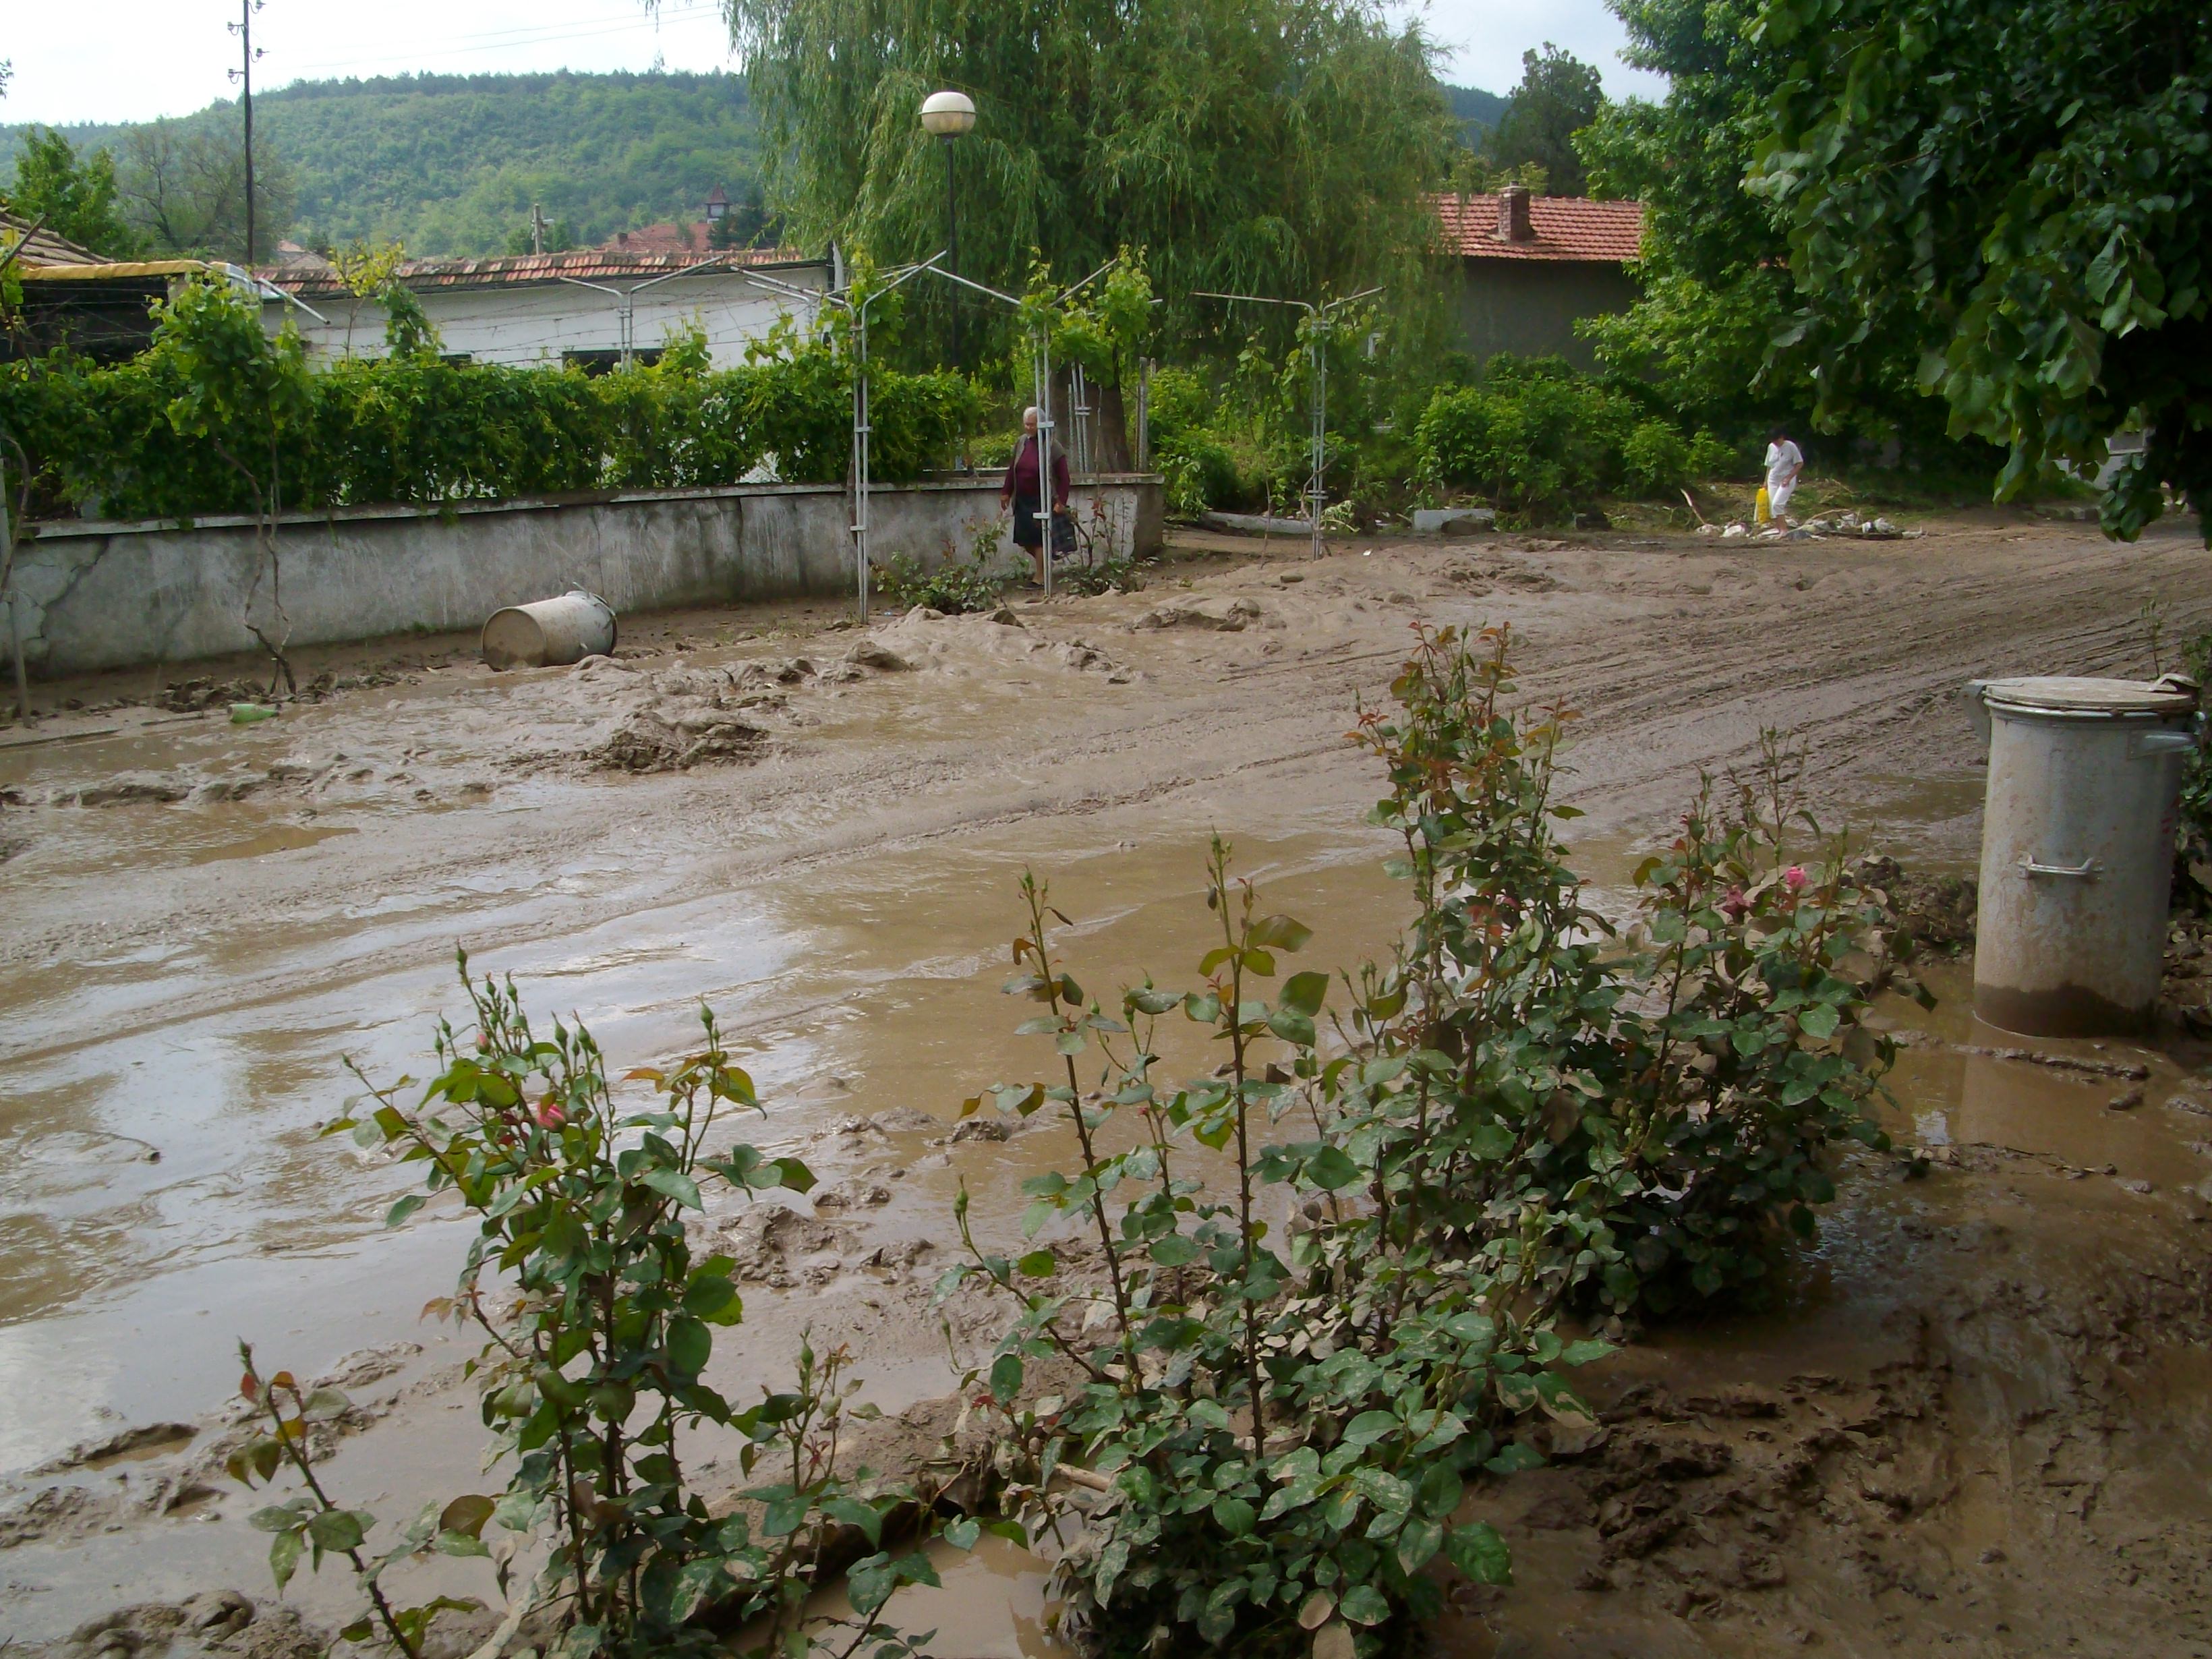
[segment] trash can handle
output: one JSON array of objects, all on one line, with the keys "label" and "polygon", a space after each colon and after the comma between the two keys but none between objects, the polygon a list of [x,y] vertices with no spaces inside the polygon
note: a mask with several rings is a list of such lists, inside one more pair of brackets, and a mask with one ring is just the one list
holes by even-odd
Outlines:
[{"label": "trash can handle", "polygon": [[2197,747],[2197,739],[2191,732],[2167,730],[2141,733],[2135,738],[2133,757],[2142,758],[2191,752]]},{"label": "trash can handle", "polygon": [[1963,690],[1962,695],[1967,705],[1971,725],[1978,739],[1986,744],[1992,738],[1990,716],[1984,698],[1988,681],[1975,679],[1968,681]]},{"label": "trash can handle", "polygon": [[2096,880],[2101,873],[2101,864],[2093,858],[2078,866],[2059,865],[2030,857],[2022,859],[2020,866],[2024,875],[2031,878],[2043,876]]}]

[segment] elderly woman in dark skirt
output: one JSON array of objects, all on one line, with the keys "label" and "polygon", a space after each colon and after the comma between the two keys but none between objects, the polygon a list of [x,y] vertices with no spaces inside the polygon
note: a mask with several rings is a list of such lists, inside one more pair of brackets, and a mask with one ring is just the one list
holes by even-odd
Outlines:
[{"label": "elderly woman in dark skirt", "polygon": [[[1041,410],[1031,405],[1023,414],[1024,435],[1001,485],[1002,512],[1011,502],[1013,516],[1013,539],[1031,556],[1038,585],[1044,580],[1048,526],[1039,513],[1042,497],[1038,431]],[[1066,511],[1069,501],[1070,477],[1066,457],[1055,443],[1051,451],[1054,510]]]}]

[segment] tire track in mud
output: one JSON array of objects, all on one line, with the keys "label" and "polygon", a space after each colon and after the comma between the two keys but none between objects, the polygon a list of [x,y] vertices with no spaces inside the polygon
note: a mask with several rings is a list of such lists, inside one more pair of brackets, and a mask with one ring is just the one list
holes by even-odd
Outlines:
[{"label": "tire track in mud", "polygon": [[[1095,817],[1245,784],[1273,769],[1295,769],[1301,796],[1364,802],[1370,763],[1345,740],[1357,700],[1380,697],[1405,646],[1370,641],[1389,615],[1346,611],[1351,599],[1406,577],[1393,561],[1342,561],[1343,596],[1256,590],[1336,629],[1294,660],[1222,664],[1219,653],[1249,648],[1250,634],[1176,641],[1139,686],[1066,706],[1048,701],[1032,721],[893,744],[797,734],[781,756],[753,767],[694,776],[585,783],[540,811],[471,824],[471,814],[399,815],[342,850],[337,882],[319,860],[282,860],[249,878],[173,867],[92,883],[44,916],[25,905],[0,958],[15,971],[181,939],[200,946],[258,930],[295,942],[258,970],[199,993],[186,983],[134,1024],[167,1024],[360,979],[358,952],[313,962],[319,948],[374,931],[378,974],[443,959],[456,937],[485,937],[526,899],[540,937],[815,866],[1012,824]],[[1818,556],[1607,552],[1523,559],[1563,585],[1555,592],[1474,596],[1446,592],[1413,607],[1425,619],[1467,624],[1504,616],[1522,636],[1522,694],[1577,708],[1571,795],[1601,827],[1672,812],[1690,795],[1700,769],[1717,775],[1754,757],[1762,726],[1803,732],[1816,807],[1833,811],[1871,775],[1968,769],[1976,748],[1955,694],[1966,678],[2000,669],[2139,670],[2143,632],[2133,579],[2158,579],[2172,603],[2168,636],[2179,638],[2212,618],[2212,572],[2202,551],[2071,546],[2063,535],[2041,549],[2008,544],[2001,572],[1947,554],[1940,541],[1908,544],[1926,568],[1899,572],[1894,552],[1824,543]],[[363,892],[427,895],[421,916],[381,924],[347,915],[347,900]],[[611,890],[549,897],[545,885],[595,861],[626,867]],[[1666,615],[1701,582],[1717,590],[1733,571],[1742,579],[1722,614]],[[4,1051],[20,1060],[54,1052],[44,1045]]]}]

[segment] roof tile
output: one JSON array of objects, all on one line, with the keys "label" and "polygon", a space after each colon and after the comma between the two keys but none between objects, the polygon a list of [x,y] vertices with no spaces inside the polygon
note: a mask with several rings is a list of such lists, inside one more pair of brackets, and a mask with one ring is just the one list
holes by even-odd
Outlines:
[{"label": "roof tile", "polygon": [[1432,198],[1446,250],[1470,258],[1621,263],[1639,258],[1644,220],[1643,204],[1632,201],[1599,201],[1579,198],[1535,196],[1528,202],[1534,240],[1521,242],[1504,241],[1497,236],[1500,197],[1496,194],[1440,194]]},{"label": "roof tile", "polygon": [[[22,265],[78,265],[104,264],[109,261],[42,227],[23,241],[19,258]],[[33,222],[0,209],[0,254],[15,249]]]}]

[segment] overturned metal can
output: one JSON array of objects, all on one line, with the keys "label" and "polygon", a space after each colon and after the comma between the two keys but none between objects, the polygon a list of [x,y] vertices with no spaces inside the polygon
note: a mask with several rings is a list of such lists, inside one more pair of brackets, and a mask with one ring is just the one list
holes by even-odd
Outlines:
[{"label": "overturned metal can", "polygon": [[515,667],[572,665],[591,655],[612,653],[617,638],[617,617],[610,605],[594,595],[578,588],[561,596],[497,611],[485,623],[480,640],[483,659],[496,672]]}]

